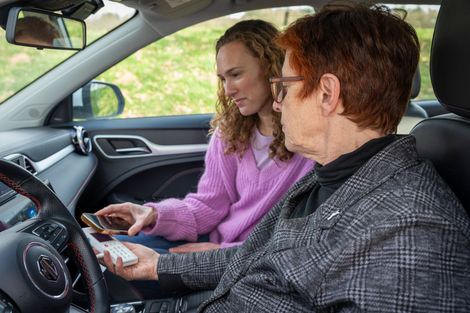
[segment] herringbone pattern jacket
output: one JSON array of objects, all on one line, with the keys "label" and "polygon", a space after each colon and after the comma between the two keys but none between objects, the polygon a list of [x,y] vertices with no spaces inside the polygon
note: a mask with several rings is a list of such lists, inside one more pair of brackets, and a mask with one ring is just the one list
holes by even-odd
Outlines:
[{"label": "herringbone pattern jacket", "polygon": [[213,296],[200,307],[201,312],[423,312],[470,312],[470,220],[465,210],[429,162],[418,160],[413,137],[409,136],[397,140],[371,159],[349,179],[324,203],[308,217],[289,219],[289,214],[296,204],[300,194],[311,189],[317,180],[314,170],[291,188],[286,197],[277,204],[256,227],[245,243],[240,247],[185,255],[161,255],[158,266],[158,273],[179,274],[186,286],[196,289],[217,287]]}]

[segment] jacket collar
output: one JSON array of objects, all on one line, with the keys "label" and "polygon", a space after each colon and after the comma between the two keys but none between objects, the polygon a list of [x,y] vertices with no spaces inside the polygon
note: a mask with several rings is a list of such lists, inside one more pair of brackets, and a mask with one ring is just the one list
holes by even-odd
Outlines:
[{"label": "jacket collar", "polygon": [[[415,137],[408,135],[400,138],[396,140],[374,156],[355,173],[326,201],[317,210],[325,224],[323,226],[333,225],[342,214],[342,211],[361,199],[368,193],[388,180],[397,173],[418,163],[418,158],[415,143]],[[291,201],[297,196],[313,188],[317,181],[315,170],[312,170],[301,180],[294,186],[292,191],[288,196],[283,214],[283,217],[288,218],[291,211],[296,205],[296,201]]]}]

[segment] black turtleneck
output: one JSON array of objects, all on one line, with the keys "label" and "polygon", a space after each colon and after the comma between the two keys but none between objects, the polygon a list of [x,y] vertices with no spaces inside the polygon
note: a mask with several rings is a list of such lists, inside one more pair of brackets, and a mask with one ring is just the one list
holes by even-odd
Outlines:
[{"label": "black turtleneck", "polygon": [[324,166],[317,163],[315,169],[318,183],[313,186],[313,189],[307,191],[300,196],[300,201],[292,212],[289,218],[294,218],[305,217],[313,212],[324,202],[349,178],[372,157],[394,141],[398,137],[395,135],[388,135],[383,137],[377,138],[369,141],[354,151],[343,155]]}]

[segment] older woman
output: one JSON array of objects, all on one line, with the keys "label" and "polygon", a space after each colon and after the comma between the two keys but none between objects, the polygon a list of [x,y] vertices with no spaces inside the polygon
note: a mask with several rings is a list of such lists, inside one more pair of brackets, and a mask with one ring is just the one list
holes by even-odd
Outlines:
[{"label": "older woman", "polygon": [[[470,287],[470,280],[467,274],[470,261],[470,222],[465,210],[431,164],[418,158],[413,136],[398,137],[394,133],[408,102],[412,80],[419,58],[419,42],[411,26],[382,7],[369,8],[361,5],[330,4],[313,16],[302,18],[288,28],[277,41],[287,52],[281,77],[271,79],[275,109],[281,112],[287,148],[317,161],[319,166],[293,187],[284,199],[269,212],[241,247],[201,254],[160,256],[142,247],[129,245],[141,259],[135,267],[123,268],[119,261],[114,271],[127,279],[152,278],[164,282],[170,279],[193,289],[217,287],[213,295],[199,310],[206,312],[415,312],[470,310],[467,291]],[[107,253],[105,263],[113,268]]]}]

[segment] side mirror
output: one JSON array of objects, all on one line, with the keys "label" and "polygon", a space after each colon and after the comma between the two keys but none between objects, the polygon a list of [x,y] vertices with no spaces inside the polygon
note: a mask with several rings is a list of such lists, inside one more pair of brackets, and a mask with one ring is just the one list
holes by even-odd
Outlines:
[{"label": "side mirror", "polygon": [[77,120],[114,117],[122,114],[125,104],[124,98],[118,86],[112,84],[99,81],[91,81],[74,93],[72,97],[73,99],[73,119]]},{"label": "side mirror", "polygon": [[6,28],[6,38],[8,43],[39,48],[73,50],[80,50],[84,48],[86,44],[86,27],[84,22],[80,20],[63,16],[56,13],[30,8],[24,8],[14,7],[9,10],[8,18]]}]

